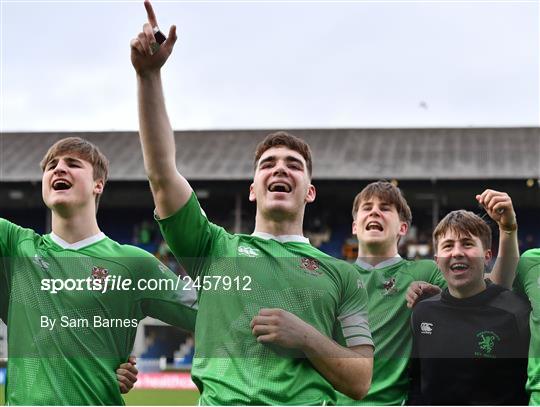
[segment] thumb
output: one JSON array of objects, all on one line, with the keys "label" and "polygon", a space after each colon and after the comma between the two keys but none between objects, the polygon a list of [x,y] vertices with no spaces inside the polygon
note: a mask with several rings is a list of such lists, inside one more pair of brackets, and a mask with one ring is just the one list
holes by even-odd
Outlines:
[{"label": "thumb", "polygon": [[437,294],[442,290],[437,286],[429,284],[425,284],[427,285],[423,285],[423,291],[430,294]]},{"label": "thumb", "polygon": [[169,30],[169,34],[167,39],[165,43],[162,45],[170,52],[168,53],[172,52],[172,50],[177,39],[176,29],[176,25],[172,25]]}]

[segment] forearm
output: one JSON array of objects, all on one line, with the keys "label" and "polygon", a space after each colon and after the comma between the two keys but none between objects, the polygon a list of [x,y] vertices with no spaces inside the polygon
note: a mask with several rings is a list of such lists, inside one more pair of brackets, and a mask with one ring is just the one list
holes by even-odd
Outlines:
[{"label": "forearm", "polygon": [[158,70],[144,75],[137,74],[138,96],[140,137],[143,151],[145,169],[151,183],[159,183],[164,178],[169,177],[173,177],[176,172],[174,135],[166,110],[160,71]]},{"label": "forearm", "polygon": [[306,344],[302,350],[319,373],[329,381],[335,389],[354,399],[358,400],[364,397],[367,393],[371,384],[372,371],[373,365],[373,351],[370,345],[354,347],[354,350],[340,346],[335,342],[322,334],[315,329],[306,338]]},{"label": "forearm", "polygon": [[519,251],[517,233],[517,229],[512,231],[505,231],[500,229],[499,247],[498,256],[490,276],[492,281],[497,284],[509,289],[511,288],[516,274],[516,271],[519,260]]}]

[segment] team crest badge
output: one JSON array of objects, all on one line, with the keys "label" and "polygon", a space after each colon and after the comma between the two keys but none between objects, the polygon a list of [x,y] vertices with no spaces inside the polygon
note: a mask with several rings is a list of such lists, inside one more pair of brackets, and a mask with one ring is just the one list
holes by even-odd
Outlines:
[{"label": "team crest badge", "polygon": [[320,266],[319,262],[315,259],[305,257],[301,259],[301,268],[311,275],[318,276],[322,275],[322,271],[319,270]]},{"label": "team crest badge", "polygon": [[92,268],[92,272],[91,274],[93,279],[96,280],[105,280],[105,279],[109,274],[109,270],[102,267],[95,266]]},{"label": "team crest badge", "polygon": [[500,342],[500,337],[495,333],[491,331],[484,331],[480,332],[476,335],[478,339],[478,346],[481,352],[475,352],[475,356],[494,357],[493,352],[497,343]]},{"label": "team crest badge", "polygon": [[389,295],[393,294],[397,292],[396,283],[396,279],[394,276],[383,283],[384,295]]}]

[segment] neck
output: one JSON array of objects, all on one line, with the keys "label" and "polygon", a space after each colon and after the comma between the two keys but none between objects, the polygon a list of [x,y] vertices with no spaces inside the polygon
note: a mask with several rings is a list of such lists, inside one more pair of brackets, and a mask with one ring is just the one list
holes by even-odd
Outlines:
[{"label": "neck", "polygon": [[397,248],[397,244],[387,245],[371,245],[359,242],[358,253],[358,258],[367,263],[373,266],[375,266],[380,263],[391,258],[396,257],[398,253]]},{"label": "neck", "polygon": [[462,299],[471,297],[485,290],[487,286],[483,279],[472,284],[462,287],[451,287],[449,284],[448,288],[451,295],[455,298]]},{"label": "neck", "polygon": [[264,216],[257,211],[255,226],[255,232],[261,232],[270,234],[275,236],[286,235],[298,235],[303,236],[303,213],[296,217],[285,217],[272,219]]},{"label": "neck", "polygon": [[61,214],[54,211],[52,213],[52,231],[62,239],[71,244],[80,241],[97,234],[100,232],[95,214],[92,208],[92,212],[89,215],[87,210],[78,209],[76,213],[70,214]]}]

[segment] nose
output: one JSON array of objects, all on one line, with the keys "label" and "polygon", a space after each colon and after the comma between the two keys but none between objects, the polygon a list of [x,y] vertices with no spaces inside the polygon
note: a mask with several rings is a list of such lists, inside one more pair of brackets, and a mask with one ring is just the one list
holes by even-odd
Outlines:
[{"label": "nose", "polygon": [[451,252],[451,256],[454,258],[458,258],[463,257],[464,253],[461,244],[457,243],[452,248]]},{"label": "nose", "polygon": [[380,211],[378,207],[377,206],[373,206],[370,211],[369,213],[369,217],[370,216],[380,217]]},{"label": "nose", "polygon": [[287,167],[284,161],[278,161],[275,166],[274,168],[273,175],[283,175],[287,174]]},{"label": "nose", "polygon": [[63,160],[59,160],[57,164],[54,169],[53,174],[55,175],[64,174],[66,173],[66,169],[67,167]]}]

